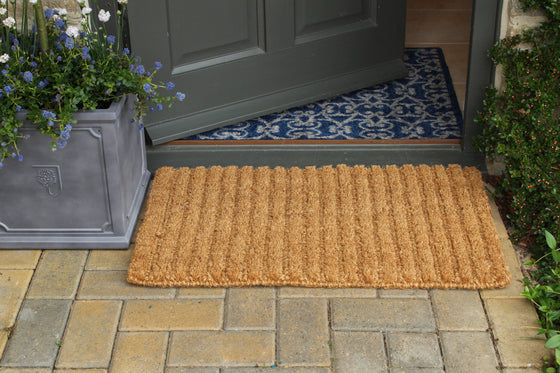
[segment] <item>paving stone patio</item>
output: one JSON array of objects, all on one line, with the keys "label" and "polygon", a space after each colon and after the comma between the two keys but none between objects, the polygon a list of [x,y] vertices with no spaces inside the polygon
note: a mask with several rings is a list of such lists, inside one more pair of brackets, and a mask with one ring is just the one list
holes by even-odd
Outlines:
[{"label": "paving stone patio", "polygon": [[508,373],[539,372],[538,366],[547,352],[542,341],[535,340],[536,314],[531,304],[518,294],[522,291],[520,265],[494,205],[493,211],[506,259],[512,273],[513,284],[504,289],[480,291],[440,290],[323,289],[290,288],[170,289],[137,287],[124,282],[132,249],[115,251],[88,250],[70,251],[0,251],[0,373],[90,372],[246,373],[409,372],[503,372]]}]

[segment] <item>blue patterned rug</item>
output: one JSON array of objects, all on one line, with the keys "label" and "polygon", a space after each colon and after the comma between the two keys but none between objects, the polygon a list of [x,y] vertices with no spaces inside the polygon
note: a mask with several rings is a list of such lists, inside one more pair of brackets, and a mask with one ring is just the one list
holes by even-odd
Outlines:
[{"label": "blue patterned rug", "polygon": [[238,124],[220,128],[189,137],[184,140],[348,140],[367,139],[371,140],[386,139],[456,139],[461,138],[462,116],[449,72],[441,48],[406,48],[404,61],[409,71],[408,77],[284,111],[279,113],[267,115]]}]

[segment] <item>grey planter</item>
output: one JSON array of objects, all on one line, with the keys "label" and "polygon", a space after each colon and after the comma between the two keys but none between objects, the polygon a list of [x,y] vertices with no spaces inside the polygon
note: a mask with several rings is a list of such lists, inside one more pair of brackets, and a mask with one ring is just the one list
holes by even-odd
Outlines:
[{"label": "grey planter", "polygon": [[52,152],[49,147],[51,140],[39,132],[31,125],[25,124],[21,130],[31,137],[22,142],[23,161],[7,160],[0,172],[0,249],[109,249],[128,248],[150,177],[146,164],[144,133],[130,122],[134,112],[134,96],[129,96],[107,109],[75,114],[75,119],[79,122],[73,126],[70,140],[65,148]]}]

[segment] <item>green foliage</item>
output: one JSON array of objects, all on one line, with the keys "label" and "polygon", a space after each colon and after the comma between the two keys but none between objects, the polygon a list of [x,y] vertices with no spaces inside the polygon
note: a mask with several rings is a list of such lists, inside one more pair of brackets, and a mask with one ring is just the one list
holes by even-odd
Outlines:
[{"label": "green foliage", "polygon": [[555,236],[560,236],[560,123],[560,37],[560,0],[521,0],[524,10],[543,9],[548,19],[538,27],[498,42],[490,52],[493,61],[502,67],[505,81],[505,88],[499,91],[493,88],[488,88],[483,110],[479,114],[477,121],[482,127],[482,134],[476,141],[478,149],[485,153],[488,158],[502,160],[507,166],[497,191],[511,199],[512,211],[508,217],[517,230],[514,240],[526,235],[535,235],[540,236],[545,227],[549,227]]},{"label": "green foliage", "polygon": [[[149,110],[161,110],[177,99],[182,100],[186,96],[178,91],[175,95],[161,95],[159,90],[167,91],[175,88],[172,82],[155,82],[154,75],[162,67],[159,62],[150,68],[140,64],[127,48],[123,48],[122,36],[127,0],[118,0],[119,10],[115,16],[102,9],[95,15],[84,0],[77,0],[83,15],[81,25],[67,25],[65,9],[42,9],[41,1],[33,0],[0,0],[0,168],[7,157],[22,160],[20,145],[25,136],[19,131],[26,117],[45,135],[52,139],[51,150],[63,148],[70,139],[72,127],[75,123],[73,116],[75,112],[108,107],[111,102],[131,94],[137,96],[135,122],[142,128],[142,119]],[[113,15],[117,20],[117,35],[109,35],[105,25]],[[16,6],[21,6],[21,20],[16,20]],[[34,25],[26,24],[33,13]]]},{"label": "green foliage", "polygon": [[531,265],[538,264],[538,270],[532,275],[536,283],[527,278],[523,278],[524,290],[521,294],[534,303],[539,314],[539,322],[541,326],[537,333],[539,335],[544,335],[546,339],[545,347],[554,350],[554,357],[553,361],[546,361],[548,366],[543,368],[543,372],[557,372],[560,365],[560,252],[557,246],[556,240],[552,234],[545,230],[545,237],[548,248],[548,253],[536,261],[530,261],[523,264]]}]

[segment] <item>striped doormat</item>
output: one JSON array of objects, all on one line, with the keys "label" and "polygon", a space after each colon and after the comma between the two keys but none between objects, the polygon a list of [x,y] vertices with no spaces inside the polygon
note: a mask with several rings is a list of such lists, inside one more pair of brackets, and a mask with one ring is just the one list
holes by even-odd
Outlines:
[{"label": "striped doormat", "polygon": [[149,286],[195,286],[218,287],[241,286],[368,287],[391,288],[447,288],[480,289],[506,286],[510,281],[480,173],[476,168],[407,165],[402,167],[354,166],[291,168],[212,167],[207,168],[158,169],[149,197],[146,215],[138,235],[128,274],[128,282]]}]

